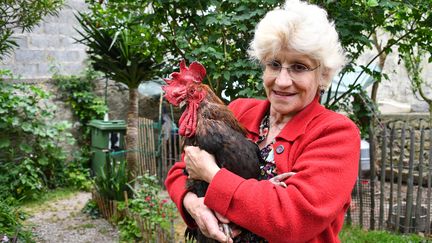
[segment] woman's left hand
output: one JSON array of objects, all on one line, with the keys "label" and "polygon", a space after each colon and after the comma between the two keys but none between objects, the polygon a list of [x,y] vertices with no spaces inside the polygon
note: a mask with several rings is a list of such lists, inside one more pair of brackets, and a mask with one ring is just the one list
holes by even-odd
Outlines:
[{"label": "woman's left hand", "polygon": [[185,154],[184,160],[186,164],[186,168],[189,175],[189,178],[197,180],[202,180],[210,183],[214,176],[220,169],[216,163],[215,157],[204,150],[202,150],[198,147],[192,146],[185,146],[184,150]]}]

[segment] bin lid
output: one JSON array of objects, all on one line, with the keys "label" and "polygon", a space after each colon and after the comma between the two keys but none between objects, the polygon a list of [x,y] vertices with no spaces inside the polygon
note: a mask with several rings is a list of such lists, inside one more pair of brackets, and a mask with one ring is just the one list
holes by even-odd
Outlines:
[{"label": "bin lid", "polygon": [[124,120],[111,120],[107,121],[101,120],[91,120],[88,124],[89,126],[97,128],[101,130],[125,130],[126,128],[126,124]]}]

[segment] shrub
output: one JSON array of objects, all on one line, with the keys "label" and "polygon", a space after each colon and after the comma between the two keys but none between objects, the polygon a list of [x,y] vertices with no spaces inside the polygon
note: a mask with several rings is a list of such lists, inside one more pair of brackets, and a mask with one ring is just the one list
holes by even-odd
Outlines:
[{"label": "shrub", "polygon": [[10,205],[6,201],[0,200],[0,242],[32,242],[31,237],[32,235],[30,231],[26,230],[23,226],[21,222],[24,218],[24,214],[15,207]]},{"label": "shrub", "polygon": [[3,197],[8,196],[13,196],[16,198],[30,198],[47,187],[54,188],[65,184],[64,165],[67,158],[66,154],[63,150],[62,145],[67,144],[72,144],[74,140],[71,135],[67,130],[71,127],[70,123],[64,121],[58,122],[54,120],[54,116],[56,108],[48,103],[49,94],[36,86],[27,84],[14,84],[4,83],[0,77],[0,186]]},{"label": "shrub", "polygon": [[137,178],[135,189],[133,191],[133,198],[127,202],[119,204],[119,210],[126,210],[128,212],[123,220],[119,222],[119,227],[121,240],[130,241],[138,241],[153,242],[169,240],[171,236],[170,233],[176,213],[176,209],[173,203],[168,198],[161,196],[162,189],[154,175],[146,174]]}]

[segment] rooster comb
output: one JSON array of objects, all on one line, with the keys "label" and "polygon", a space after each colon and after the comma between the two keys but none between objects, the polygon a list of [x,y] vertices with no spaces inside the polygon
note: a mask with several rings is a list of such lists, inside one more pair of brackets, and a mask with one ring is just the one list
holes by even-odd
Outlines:
[{"label": "rooster comb", "polygon": [[204,66],[200,63],[195,61],[190,64],[188,68],[186,65],[184,60],[183,59],[180,63],[180,72],[175,72],[171,73],[170,78],[171,79],[164,79],[165,81],[168,85],[172,83],[173,82],[177,82],[180,84],[186,85],[188,83],[193,82],[197,83],[201,83],[206,75],[206,70]]}]

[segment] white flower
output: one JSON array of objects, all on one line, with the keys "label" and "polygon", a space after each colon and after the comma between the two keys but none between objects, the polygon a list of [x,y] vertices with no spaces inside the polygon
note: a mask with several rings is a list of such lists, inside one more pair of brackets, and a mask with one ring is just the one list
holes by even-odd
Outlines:
[{"label": "white flower", "polygon": [[1,240],[2,243],[5,242],[9,242],[9,239],[5,234]]}]

